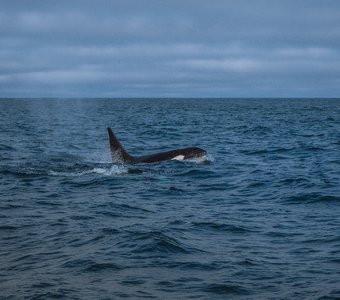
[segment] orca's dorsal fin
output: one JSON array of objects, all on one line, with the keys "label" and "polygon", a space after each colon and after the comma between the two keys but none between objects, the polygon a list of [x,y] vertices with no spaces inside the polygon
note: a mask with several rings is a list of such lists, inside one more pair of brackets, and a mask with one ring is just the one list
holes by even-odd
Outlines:
[{"label": "orca's dorsal fin", "polygon": [[110,127],[108,127],[109,140],[111,153],[112,161],[114,163],[123,163],[130,162],[132,158],[126,151],[120,143],[116,136],[115,135],[112,131]]}]

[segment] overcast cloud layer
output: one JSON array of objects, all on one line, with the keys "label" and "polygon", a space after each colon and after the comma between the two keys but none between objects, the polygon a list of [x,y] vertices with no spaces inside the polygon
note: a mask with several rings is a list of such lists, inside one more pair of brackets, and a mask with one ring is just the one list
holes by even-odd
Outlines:
[{"label": "overcast cloud layer", "polygon": [[33,1],[0,0],[0,97],[340,97],[340,1],[334,0],[266,0],[224,0],[180,0],[64,1]]}]

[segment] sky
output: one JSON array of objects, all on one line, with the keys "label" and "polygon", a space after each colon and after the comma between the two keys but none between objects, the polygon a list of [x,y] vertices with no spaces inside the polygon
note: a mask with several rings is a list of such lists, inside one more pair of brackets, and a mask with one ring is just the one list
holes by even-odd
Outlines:
[{"label": "sky", "polygon": [[340,0],[186,0],[114,0],[110,1],[44,0],[16,1],[0,0],[0,97],[179,97],[340,97]]}]

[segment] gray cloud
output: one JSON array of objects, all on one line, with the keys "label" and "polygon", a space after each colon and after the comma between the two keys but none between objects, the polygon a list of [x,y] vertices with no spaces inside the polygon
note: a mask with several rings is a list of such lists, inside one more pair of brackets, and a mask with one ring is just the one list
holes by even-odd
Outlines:
[{"label": "gray cloud", "polygon": [[230,1],[177,0],[164,2],[160,0],[88,1],[31,1],[1,1],[0,20],[0,97],[144,97],[193,96],[208,97],[262,97],[313,96],[338,97],[340,89],[340,2],[330,0],[308,1],[296,0],[280,1],[276,0]]}]

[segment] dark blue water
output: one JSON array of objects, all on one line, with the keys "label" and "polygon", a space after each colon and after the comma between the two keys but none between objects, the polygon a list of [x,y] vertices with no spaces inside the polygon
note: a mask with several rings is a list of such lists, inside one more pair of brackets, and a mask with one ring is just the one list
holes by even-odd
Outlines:
[{"label": "dark blue water", "polygon": [[[99,299],[135,298],[178,299],[196,298],[209,299],[340,299],[340,100],[309,99],[223,100],[185,100],[163,99],[117,100],[89,99],[28,100],[2,99],[0,104],[0,287],[2,299],[32,298]],[[122,166],[111,165],[106,126],[111,126],[130,154],[139,155],[189,146],[198,146],[207,150],[209,155],[205,161],[171,161],[157,164]]]}]

